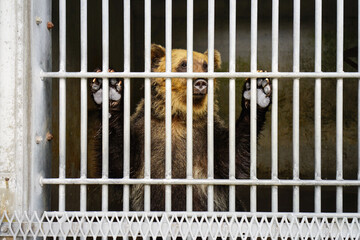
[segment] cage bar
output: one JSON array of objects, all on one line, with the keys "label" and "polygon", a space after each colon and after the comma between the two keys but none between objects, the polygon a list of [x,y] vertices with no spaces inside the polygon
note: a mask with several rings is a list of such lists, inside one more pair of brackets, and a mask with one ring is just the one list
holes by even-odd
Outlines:
[{"label": "cage bar", "polygon": [[[80,172],[81,178],[87,178],[87,127],[88,127],[87,123],[88,119],[87,110],[87,92],[88,84],[86,78],[82,78],[81,81],[81,141],[81,166]],[[87,0],[81,0],[81,72],[87,72]],[[87,190],[86,185],[81,185],[80,190],[80,211],[86,211],[87,205],[86,206],[87,198]]]},{"label": "cage bar", "polygon": [[[343,81],[342,77],[337,79],[336,94],[336,180],[343,180]],[[343,72],[343,38],[344,32],[343,28],[344,24],[344,0],[337,0],[337,54],[336,52],[337,58],[336,68],[337,72]],[[336,189],[336,212],[343,212],[343,189],[340,185]]]},{"label": "cage bar", "polygon": [[[208,82],[208,102],[207,137],[208,169],[208,179],[214,179],[214,79],[209,77]],[[214,72],[214,36],[215,14],[215,0],[209,0],[208,3],[208,72]],[[210,185],[208,187],[208,211],[214,211],[214,187]]]},{"label": "cage bar", "polygon": [[[124,146],[123,144],[124,150],[124,178],[129,180],[130,176],[130,86],[131,88],[130,82],[130,78],[124,78],[124,86],[123,90],[124,94],[124,111],[123,115],[124,119]],[[123,4],[124,6],[124,72],[130,72],[130,62],[131,58],[130,49],[131,44],[130,41],[130,0],[124,0]],[[130,185],[124,185],[123,192],[123,211],[130,211],[130,205],[129,201],[130,197]]]},{"label": "cage bar", "polygon": [[[66,175],[66,78],[60,78],[59,81],[59,179],[65,179]],[[60,67],[59,72],[66,72],[66,0],[60,0],[59,5],[59,18],[60,24],[59,33],[59,37],[60,53],[59,51],[60,59]],[[65,185],[59,184],[59,211],[65,211]]]},{"label": "cage bar", "polygon": [[[166,82],[166,101],[165,105],[166,111],[166,117],[165,121],[166,129],[166,152],[165,175],[165,179],[171,179],[172,175],[172,155],[172,137],[171,133],[172,129],[172,116],[171,101],[172,92],[171,79],[167,77]],[[172,51],[172,0],[166,0],[166,72],[172,72],[172,59],[171,55]],[[165,211],[171,211],[171,185],[167,185],[165,188]]]},{"label": "cage bar", "polygon": [[[235,154],[236,150],[236,142],[235,138],[236,124],[236,103],[235,105],[236,97],[236,83],[234,78],[229,79],[229,179],[234,180],[236,176],[235,173],[236,166],[235,162],[236,156]],[[230,0],[230,6],[229,10],[230,14],[229,21],[229,72],[236,72],[236,0]],[[229,212],[236,212],[236,190],[235,186],[229,186]]]},{"label": "cage bar", "polygon": [[[315,180],[321,180],[321,79],[317,78],[315,81]],[[315,5],[315,72],[321,72],[321,52],[322,46],[321,42],[322,26],[322,0],[316,0]],[[315,212],[321,212],[321,186],[315,186],[314,204]]]},{"label": "cage bar", "polygon": [[152,72],[148,73],[142,72],[131,72],[127,73],[121,72],[108,73],[104,72],[97,73],[91,72],[84,73],[78,72],[40,72],[40,77],[44,79],[47,78],[73,78],[77,79],[84,78],[95,78],[93,77],[102,78],[106,77],[125,78],[143,78],[147,77],[152,78],[229,78],[275,78],[280,78],[283,80],[287,80],[297,78],[319,78],[323,80],[342,78],[353,78],[357,79],[360,78],[360,72],[323,72],[319,73],[313,72],[247,72],[237,72],[233,73],[227,72],[213,72],[215,73],[195,72],[190,73],[182,72],[173,72],[169,73],[163,72]]},{"label": "cage bar", "polygon": [[[250,178],[253,180],[257,179],[257,146],[257,120],[256,122],[257,116],[257,82],[256,78],[251,78],[251,90],[250,113],[250,173]],[[257,28],[258,6],[258,0],[253,0],[251,3],[251,72],[257,72]],[[256,186],[250,186],[250,212],[256,212],[257,206],[257,191]]]},{"label": "cage bar", "polygon": [[[271,124],[271,155],[272,163],[271,172],[272,180],[278,180],[278,79],[274,78],[272,81],[272,101]],[[279,0],[273,0],[272,3],[272,72],[278,72],[278,48],[279,26]],[[272,186],[272,199],[271,208],[272,212],[278,212],[278,186]]]},{"label": "cage bar", "polygon": [[248,185],[255,186],[314,186],[318,185],[321,186],[347,186],[347,187],[360,185],[360,180],[344,180],[340,181],[336,180],[290,180],[292,179],[287,180],[255,179],[236,179],[232,180],[226,179],[215,179],[211,180],[207,179],[175,179],[173,178],[169,180],[167,179],[112,179],[90,178],[85,179],[75,178],[68,178],[64,179],[54,178],[40,178],[40,184],[57,184],[55,185],[64,184],[92,184],[90,185],[98,184],[129,184],[134,185],[138,184],[161,185],[227,185],[231,185],[244,186]]},{"label": "cage bar", "polygon": [[[145,161],[144,178],[147,179],[151,179],[151,79],[147,77],[145,80],[145,123],[145,150],[144,163]],[[151,0],[147,0],[145,3],[145,47],[145,73],[151,72]],[[151,190],[149,185],[145,185],[144,190],[144,211],[150,211],[150,201],[151,203],[150,194],[150,190]]]},{"label": "cage bar", "polygon": [[[299,181],[299,143],[300,145],[299,136],[299,126],[300,104],[300,81],[298,78],[293,80],[293,178]],[[300,0],[294,0],[294,24],[293,43],[294,47],[293,52],[293,72],[299,72],[300,66]],[[299,212],[299,187],[295,186],[293,189],[293,212]]]},{"label": "cage bar", "polygon": [[[102,115],[102,178],[107,179],[109,176],[109,114],[109,78],[103,78],[102,86],[103,90]],[[103,72],[108,71],[109,65],[109,4],[109,0],[103,0],[102,3],[102,55],[103,53],[102,60],[103,60],[102,64]],[[102,185],[102,211],[108,211],[108,185]]]},{"label": "cage bar", "polygon": [[[188,179],[193,179],[193,172],[192,174],[193,168],[193,136],[192,132],[193,128],[193,110],[192,105],[193,107],[192,90],[192,79],[188,77],[187,82],[187,118],[186,122],[187,130],[186,136],[187,136],[186,142],[187,166],[186,174]],[[193,9],[193,0],[187,0],[187,72],[192,73],[193,69]],[[187,184],[186,189],[186,209],[188,212],[192,211],[193,206],[192,201],[192,186]]]},{"label": "cage bar", "polygon": [[[360,180],[360,79],[358,79],[358,180]],[[360,45],[360,5],[358,2],[358,45],[359,47]],[[358,188],[358,208],[357,210],[359,214],[360,212],[360,185]],[[360,48],[358,47],[358,59],[360,59]],[[360,64],[358,64],[358,72],[360,72]]]}]

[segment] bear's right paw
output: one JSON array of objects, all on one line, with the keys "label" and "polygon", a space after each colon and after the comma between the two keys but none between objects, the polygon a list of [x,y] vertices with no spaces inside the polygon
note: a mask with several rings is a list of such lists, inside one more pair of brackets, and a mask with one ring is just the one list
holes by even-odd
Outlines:
[{"label": "bear's right paw", "polygon": [[[116,78],[110,78],[109,81],[109,104],[111,108],[115,108],[119,105],[122,95],[121,96],[122,88],[122,82],[120,79]],[[102,81],[103,80],[99,78],[95,78],[91,81],[90,86],[90,87],[92,94],[92,96],[96,104],[101,105],[103,101]],[[110,72],[116,72],[112,69],[107,70]],[[97,68],[96,72],[101,72],[101,70]]]},{"label": "bear's right paw", "polygon": [[[272,86],[271,85],[271,79],[267,78],[258,78],[257,81],[257,103],[258,107],[262,108],[266,108],[270,105],[271,101]],[[243,104],[247,110],[250,108],[251,90],[251,83],[250,79],[246,79],[246,80],[243,91]],[[258,72],[263,72],[262,70],[258,70]]]}]

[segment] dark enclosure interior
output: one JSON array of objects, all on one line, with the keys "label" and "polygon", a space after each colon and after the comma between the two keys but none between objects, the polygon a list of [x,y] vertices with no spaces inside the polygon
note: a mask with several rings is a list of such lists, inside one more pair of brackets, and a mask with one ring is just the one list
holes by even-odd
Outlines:
[{"label": "dark enclosure interior", "polygon": [[[300,179],[314,179],[314,79],[300,79]],[[322,179],[336,179],[336,79],[322,79]],[[358,81],[354,79],[344,79],[344,134],[343,139],[344,179],[357,179],[357,97]],[[80,176],[80,79],[68,79],[66,88],[67,92],[66,166],[66,176],[76,178]],[[279,84],[279,147],[279,179],[292,179],[292,95],[292,79],[280,79]],[[315,4],[313,0],[301,0],[301,34],[300,69],[304,72],[314,72],[315,28]],[[322,38],[322,72],[336,72],[336,0],[323,1]],[[286,0],[280,0],[279,39],[279,71],[291,72],[293,68],[293,2]],[[102,66],[102,0],[88,0],[88,72]],[[250,71],[250,16],[251,0],[237,1],[236,66],[237,71]],[[144,70],[144,0],[131,0],[131,71],[141,72]],[[80,71],[80,1],[68,0],[67,5],[67,38],[67,71],[72,72]],[[110,66],[117,71],[123,71],[123,0],[110,0],[109,16],[110,24]],[[258,68],[271,71],[271,40],[272,28],[271,1],[258,1]],[[345,4],[344,23],[344,49],[347,53],[344,62],[344,71],[357,71],[357,0],[346,0]],[[215,12],[215,48],[221,53],[223,64],[220,71],[228,71],[229,47],[229,1],[216,1]],[[258,178],[271,179],[271,115],[269,111],[262,136],[258,139],[257,162]],[[207,6],[207,0],[194,0],[194,51],[204,52],[207,48]],[[176,0],[173,4],[173,48],[186,48],[186,1]],[[151,42],[165,46],[165,0],[152,0]],[[53,83],[53,128],[54,138],[53,142],[52,177],[58,177],[58,156],[59,96],[58,79]],[[53,42],[53,71],[59,71],[59,15],[58,0],[53,0],[53,21],[55,26],[52,30]],[[92,140],[100,123],[95,105],[89,95],[88,100],[88,152],[92,155]],[[219,79],[220,86],[215,95],[220,107],[220,114],[228,124],[228,79]],[[314,187],[300,187],[300,211],[314,212]],[[335,196],[335,187],[322,187],[322,212],[334,212],[336,207]],[[66,186],[66,210],[79,210],[80,186]],[[271,187],[258,187],[258,195],[257,199],[258,211],[271,211]],[[292,187],[279,187],[279,211],[292,211]],[[357,188],[347,187],[344,190],[344,212],[356,212]],[[132,113],[143,94],[143,79],[131,79],[131,105]],[[238,117],[240,111],[241,89],[245,79],[238,79],[236,86],[237,101],[236,112]],[[58,188],[53,185],[51,193],[51,210],[58,210]],[[237,190],[248,191],[247,187]]]}]

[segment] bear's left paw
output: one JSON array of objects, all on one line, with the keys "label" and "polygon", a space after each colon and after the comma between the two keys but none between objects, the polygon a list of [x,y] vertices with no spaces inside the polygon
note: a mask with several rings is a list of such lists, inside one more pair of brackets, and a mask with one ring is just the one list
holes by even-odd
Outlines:
[{"label": "bear's left paw", "polygon": [[[257,103],[260,108],[265,108],[269,106],[271,101],[271,92],[272,94],[271,80],[268,78],[258,78],[257,81]],[[244,106],[248,109],[250,108],[251,88],[251,80],[247,78],[244,87],[243,96]],[[261,70],[258,72],[262,72]]]}]

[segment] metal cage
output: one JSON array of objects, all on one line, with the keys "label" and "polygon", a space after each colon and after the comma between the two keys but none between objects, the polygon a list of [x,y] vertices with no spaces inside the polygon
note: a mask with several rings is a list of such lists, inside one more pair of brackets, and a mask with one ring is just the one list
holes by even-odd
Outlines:
[{"label": "metal cage", "polygon": [[[51,178],[46,175],[38,177],[42,170],[35,167],[32,182],[37,190],[31,194],[34,204],[44,198],[43,188],[48,185],[55,185],[59,187],[59,204],[58,211],[49,211],[41,204],[30,209],[30,213],[18,212],[12,214],[4,213],[0,218],[0,237],[74,237],[130,237],[213,238],[250,239],[257,238],[306,239],[345,238],[358,239],[360,235],[360,193],[358,197],[358,212],[343,212],[343,187],[350,186],[360,188],[360,169],[358,173],[358,180],[343,180],[343,78],[360,79],[360,72],[344,72],[343,66],[344,38],[344,0],[337,0],[336,72],[322,72],[322,0],[315,0],[315,72],[300,72],[300,0],[293,0],[293,72],[280,72],[278,67],[279,37],[279,0],[272,0],[272,45],[271,72],[257,72],[258,0],[251,0],[251,24],[250,28],[251,46],[250,72],[236,72],[236,0],[229,0],[229,67],[227,72],[214,72],[215,0],[208,0],[208,37],[209,71],[205,73],[194,73],[192,67],[192,54],[188,54],[187,73],[171,72],[171,57],[166,57],[166,72],[160,73],[151,72],[151,0],[144,0],[145,52],[145,67],[143,72],[135,72],[130,70],[131,41],[130,0],[123,0],[124,35],[124,71],[109,73],[105,71],[98,73],[88,72],[88,46],[87,31],[88,27],[87,0],[80,0],[81,38],[81,72],[67,72],[66,67],[66,15],[66,0],[59,0],[59,71],[51,72],[35,63],[33,78],[37,81],[51,82],[51,79],[59,79],[59,177]],[[174,76],[187,78],[187,161],[187,179],[172,179],[171,171],[171,80]],[[193,179],[192,156],[192,78],[209,78],[208,107],[208,179]],[[235,179],[235,173],[235,92],[235,85],[238,78],[251,78],[251,152],[250,179]],[[154,76],[166,78],[166,179],[151,179],[150,173],[151,129],[151,80]],[[229,78],[229,164],[229,179],[224,180],[214,179],[214,131],[213,127],[214,89],[213,78]],[[300,81],[304,78],[315,78],[314,116],[315,142],[315,158],[314,179],[300,179],[299,162],[299,149]],[[102,146],[103,158],[102,178],[87,178],[87,135],[88,123],[87,112],[88,78],[103,78],[102,129],[103,133]],[[124,177],[120,179],[109,179],[109,135],[109,81],[111,77],[124,78]],[[257,174],[256,78],[267,77],[272,78],[273,92],[271,114],[271,179],[258,179]],[[321,85],[323,79],[336,79],[336,180],[321,179]],[[143,179],[130,179],[130,86],[132,79],[145,78],[145,170]],[[66,178],[66,85],[69,78],[75,78],[81,80],[81,173],[79,178]],[[293,79],[293,154],[292,179],[279,179],[278,171],[278,82],[284,79]],[[102,69],[109,69],[109,0],[102,0]],[[208,185],[208,212],[194,212],[192,208],[192,188],[195,184]],[[123,212],[108,212],[108,186],[112,184],[122,184],[124,193]],[[134,184],[143,184],[145,188],[144,212],[130,212],[129,193],[129,186]],[[165,185],[165,212],[150,212],[150,186],[155,184]],[[87,194],[87,185],[102,185],[102,212],[88,212],[86,204]],[[171,212],[171,185],[186,185],[186,212]],[[214,185],[229,185],[229,212],[214,212]],[[235,212],[235,186],[250,186],[250,208],[248,212]],[[80,211],[66,211],[65,191],[66,185],[80,185]],[[323,212],[321,208],[321,188],[325,186],[336,187],[336,212]],[[172,0],[165,0],[165,22],[166,56],[170,56],[172,47]],[[314,186],[314,212],[300,212],[300,186]],[[292,212],[279,212],[278,199],[278,189],[282,186],[292,187],[293,201]],[[257,208],[257,190],[259,186],[271,186],[271,212],[259,212]],[[187,52],[193,52],[193,22],[194,5],[193,0],[187,0]],[[50,8],[45,9],[43,13],[35,13],[38,9],[33,7],[31,16],[50,14]],[[35,24],[32,38],[37,39]],[[358,21],[358,29],[353,30],[360,32],[360,15]],[[360,97],[359,106],[357,119],[360,119]],[[44,155],[41,161],[49,156]],[[33,167],[39,164],[33,162]],[[37,45],[33,49],[42,47]]]}]

